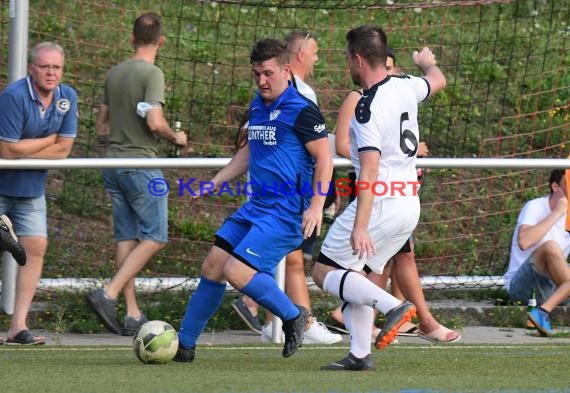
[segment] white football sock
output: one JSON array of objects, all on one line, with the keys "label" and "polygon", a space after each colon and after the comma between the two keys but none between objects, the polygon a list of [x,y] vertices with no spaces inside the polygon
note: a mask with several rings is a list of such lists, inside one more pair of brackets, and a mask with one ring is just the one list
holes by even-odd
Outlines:
[{"label": "white football sock", "polygon": [[371,345],[372,327],[374,319],[374,310],[368,306],[351,303],[347,303],[345,308],[343,306],[343,314],[345,325],[349,331],[350,335],[350,353],[358,358],[363,358],[371,353]]},{"label": "white football sock", "polygon": [[323,281],[323,290],[344,300],[350,303],[365,305],[376,309],[386,315],[388,312],[402,303],[401,301],[379,287],[364,276],[356,272],[338,269],[330,272],[326,275]]}]

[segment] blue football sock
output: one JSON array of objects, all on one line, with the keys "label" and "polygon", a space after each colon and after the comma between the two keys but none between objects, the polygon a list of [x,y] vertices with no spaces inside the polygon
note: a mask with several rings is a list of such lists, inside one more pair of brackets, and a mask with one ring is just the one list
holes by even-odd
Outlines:
[{"label": "blue football sock", "polygon": [[226,284],[213,281],[201,276],[200,283],[190,298],[185,314],[180,327],[179,336],[180,343],[183,348],[188,349],[195,346],[198,338],[205,328],[207,323],[217,310],[221,304],[223,300],[226,288]]},{"label": "blue football sock", "polygon": [[241,292],[247,295],[253,299],[259,304],[269,310],[284,321],[296,318],[299,314],[299,309],[278,286],[272,277],[265,273],[257,272],[246,286],[241,289]]}]

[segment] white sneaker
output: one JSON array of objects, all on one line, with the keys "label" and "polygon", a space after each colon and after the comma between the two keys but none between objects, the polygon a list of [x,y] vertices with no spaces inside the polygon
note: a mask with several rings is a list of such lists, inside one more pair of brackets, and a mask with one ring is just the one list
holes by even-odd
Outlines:
[{"label": "white sneaker", "polygon": [[313,318],[313,321],[310,326],[309,329],[304,332],[303,344],[333,344],[342,341],[342,336],[339,334],[331,333],[323,323],[318,322],[316,318]]},{"label": "white sneaker", "polygon": [[[273,329],[272,322],[270,322],[262,327],[261,342],[267,344],[271,344],[273,341],[272,335]],[[284,334],[285,333],[281,332],[281,342],[285,342]]]}]

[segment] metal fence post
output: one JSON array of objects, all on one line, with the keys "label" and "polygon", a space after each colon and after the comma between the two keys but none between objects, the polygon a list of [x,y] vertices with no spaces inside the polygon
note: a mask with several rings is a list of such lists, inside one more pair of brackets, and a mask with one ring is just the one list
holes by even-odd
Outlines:
[{"label": "metal fence post", "polygon": [[[8,77],[9,84],[26,76],[28,43],[29,7],[29,0],[10,0],[10,16]],[[16,282],[16,276],[18,267],[10,254],[4,253],[2,260],[2,308],[7,314],[11,315],[14,309]]]},{"label": "metal fence post", "polygon": [[[273,315],[272,324],[272,343],[282,343],[281,337],[282,329],[282,321],[278,316]],[[286,262],[284,257],[278,265],[276,271],[275,279],[280,289],[285,290],[285,284]]]},{"label": "metal fence post", "polygon": [[5,313],[9,315],[13,314],[14,309],[16,286],[16,279],[18,268],[18,266],[10,253],[4,252],[2,256],[2,280],[1,303],[2,308]]}]

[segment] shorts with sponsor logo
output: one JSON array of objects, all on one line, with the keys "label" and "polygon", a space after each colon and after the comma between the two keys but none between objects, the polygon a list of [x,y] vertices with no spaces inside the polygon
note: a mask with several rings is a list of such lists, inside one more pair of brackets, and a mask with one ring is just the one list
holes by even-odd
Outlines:
[{"label": "shorts with sponsor logo", "polygon": [[302,216],[298,214],[292,214],[288,212],[281,212],[277,209],[247,202],[235,213],[226,219],[220,229],[216,232],[216,236],[226,241],[231,249],[223,248],[235,257],[258,271],[274,276],[276,267],[283,258],[290,252],[298,248],[303,241],[301,226]]},{"label": "shorts with sponsor logo", "polygon": [[353,255],[354,251],[351,246],[350,240],[356,214],[357,201],[353,201],[334,222],[324,240],[321,249],[321,253],[339,266],[361,272],[366,264],[373,272],[382,273],[385,265],[389,259],[398,252],[410,237],[418,222],[420,211],[419,197],[409,196],[410,197],[391,198],[383,199],[374,203],[372,210],[368,228],[369,235],[374,245],[375,253],[369,260],[365,257],[359,260],[357,255]]}]

